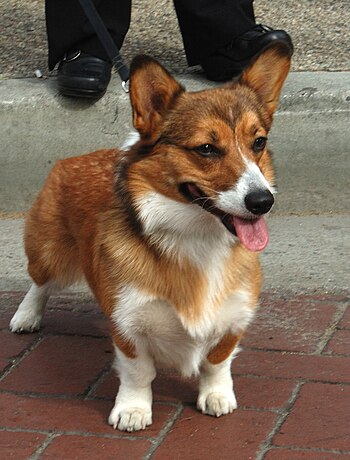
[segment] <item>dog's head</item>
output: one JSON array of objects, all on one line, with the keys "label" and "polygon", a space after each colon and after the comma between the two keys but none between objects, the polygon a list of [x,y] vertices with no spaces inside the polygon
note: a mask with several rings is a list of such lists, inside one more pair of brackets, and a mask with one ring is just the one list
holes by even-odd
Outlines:
[{"label": "dog's head", "polygon": [[[266,144],[274,112],[277,106],[281,89],[290,67],[290,58],[284,49],[273,48],[260,55],[250,67],[246,69],[238,80],[222,87],[192,93],[188,92],[154,59],[144,56],[135,57],[131,67],[130,92],[134,126],[140,135],[140,140],[129,153],[123,173],[128,176],[129,192],[135,206],[142,206],[139,216],[150,229],[152,225],[149,216],[151,208],[159,213],[163,203],[173,203],[191,205],[191,209],[197,209],[224,225],[230,233],[236,235],[247,249],[254,251],[262,250],[267,245],[268,235],[263,216],[270,210],[274,202],[274,174],[270,155]],[[176,215],[177,222],[164,223],[168,218],[163,217],[157,221],[175,229],[186,216]]]}]

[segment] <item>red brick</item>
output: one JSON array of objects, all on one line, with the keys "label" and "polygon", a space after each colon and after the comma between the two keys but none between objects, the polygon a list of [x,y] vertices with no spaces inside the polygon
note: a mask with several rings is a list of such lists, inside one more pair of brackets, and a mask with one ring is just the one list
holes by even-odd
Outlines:
[{"label": "red brick", "polygon": [[289,378],[293,379],[297,378],[301,378],[326,382],[343,383],[350,383],[350,358],[346,357],[330,356],[303,355],[284,353],[244,350],[233,363],[233,375],[249,375],[275,377]]},{"label": "red brick", "polygon": [[[282,407],[286,404],[294,387],[294,382],[284,380],[268,379],[263,379],[251,377],[234,376],[234,388],[239,406],[246,406],[263,409],[265,408],[270,409]],[[158,375],[153,384],[153,392],[155,400],[175,401],[185,403],[195,404],[198,396],[198,379],[184,379],[175,372],[171,370],[161,370]]]},{"label": "red brick", "polygon": [[350,438],[349,425],[347,421],[349,417],[350,386],[336,385],[313,383],[309,383],[302,388],[299,396],[289,416],[280,429],[279,433],[273,438],[273,444],[280,446],[291,446],[309,448],[320,448],[325,449],[350,450]]},{"label": "red brick", "polygon": [[[263,379],[251,377],[234,376],[234,387],[239,406],[247,406],[256,408],[269,409],[283,407],[288,400],[294,387],[294,382],[284,380],[268,379]],[[157,377],[153,383],[153,394],[155,400],[175,401],[185,403],[195,404],[198,396],[198,383],[197,379],[184,379],[172,370],[163,370],[159,372]]]},{"label": "red brick", "polygon": [[[69,431],[100,434],[101,433],[120,436],[122,432],[113,429],[107,422],[109,414],[113,406],[112,401],[98,401],[74,399],[48,398],[37,398],[21,396],[10,394],[0,394],[0,411],[3,425],[7,428],[13,428],[30,429],[52,431]],[[173,417],[175,407],[164,404],[153,404],[153,424],[145,430],[133,434],[133,436],[157,436],[160,431],[169,418]]]},{"label": "red brick", "polygon": [[115,398],[117,391],[119,387],[119,379],[118,379],[115,371],[111,370],[104,378],[95,389],[93,393],[93,397],[103,398],[105,399],[112,400]]},{"label": "red brick", "polygon": [[237,410],[232,414],[218,418],[204,415],[191,408],[185,409],[161,445],[156,451],[151,460],[178,460],[182,459],[191,460],[211,460],[217,457],[221,460],[244,459],[254,458],[259,446],[271,430],[276,416],[272,413],[251,411]]},{"label": "red brick", "polygon": [[9,324],[12,317],[15,312],[15,309],[3,310],[0,307],[0,329],[3,329],[8,330],[9,328]]},{"label": "red brick", "polygon": [[63,435],[54,439],[42,455],[40,459],[55,460],[69,459],[80,460],[93,459],[114,460],[141,460],[150,448],[150,442],[146,440],[113,439],[109,438],[90,436],[85,437],[71,435],[67,436]]},{"label": "red brick", "polygon": [[304,294],[295,296],[295,300],[299,301],[332,302],[332,303],[337,302],[341,302],[341,303],[350,301],[349,300],[349,294],[345,292],[344,293],[336,294],[323,293],[315,294]]},{"label": "red brick", "polygon": [[3,310],[14,307],[20,303],[24,296],[24,292],[10,291],[1,291],[0,294],[0,309]]},{"label": "red brick", "polygon": [[[68,293],[60,295],[55,295],[51,296],[46,307],[49,309],[72,310],[93,312],[94,313],[101,312],[96,299],[89,292],[83,293]],[[0,310],[5,311],[9,309],[13,310],[14,313],[26,294],[26,292],[9,291],[2,291],[0,294]]]},{"label": "red brick", "polygon": [[[71,334],[82,335],[103,336],[110,335],[109,327],[107,319],[97,305],[96,301],[83,301],[70,295],[70,297],[53,297],[50,299],[42,321],[42,332],[53,334]],[[0,304],[0,311],[3,311],[0,318],[0,328],[4,328],[8,329],[9,322],[23,298],[25,294],[7,296],[3,297],[0,292],[0,299],[3,303],[8,302],[6,310],[2,309]]]},{"label": "red brick", "polygon": [[24,293],[4,292],[0,292],[0,329],[4,329],[8,330],[8,327],[11,319],[17,308],[24,296]]},{"label": "red brick", "polygon": [[110,336],[110,332],[107,319],[103,315],[102,313],[92,313],[58,310],[49,310],[44,316],[42,324],[42,332],[45,334],[64,334],[87,335],[100,337],[101,336]]},{"label": "red brick", "polygon": [[20,335],[14,334],[5,330],[0,332],[0,370],[4,369],[15,357],[23,351],[36,339],[36,335]]},{"label": "red brick", "polygon": [[346,454],[342,454],[328,453],[317,451],[300,451],[285,449],[273,449],[267,453],[263,460],[350,460],[350,455]]},{"label": "red brick", "polygon": [[95,298],[91,294],[87,293],[77,293],[75,294],[69,294],[54,296],[51,297],[49,301],[47,306],[49,310],[73,310],[78,312],[93,313],[100,313],[101,311]]},{"label": "red brick", "polygon": [[234,387],[237,400],[239,406],[243,406],[264,409],[275,409],[284,407],[290,398],[295,385],[294,381],[261,378],[234,376]]},{"label": "red brick", "polygon": [[194,404],[196,403],[198,392],[198,380],[195,378],[183,378],[180,374],[173,370],[169,369],[163,370],[164,369],[158,371],[157,376],[152,385],[154,398],[155,400],[164,401],[170,401]]},{"label": "red brick", "polygon": [[29,355],[25,358],[21,364],[0,383],[0,389],[14,390],[24,392],[59,394],[75,395],[83,393],[101,370],[112,358],[112,348],[109,340],[93,338],[61,336],[62,337],[48,337]]},{"label": "red brick", "polygon": [[43,442],[47,436],[40,434],[36,433],[20,432],[16,432],[0,431],[0,457],[4,459],[24,460],[28,459]]},{"label": "red brick", "polygon": [[343,329],[345,330],[339,330],[335,332],[332,338],[327,345],[326,350],[324,351],[337,354],[348,355],[350,355],[350,330],[349,330]]},{"label": "red brick", "polygon": [[342,328],[346,329],[350,329],[350,308],[348,307],[342,319],[339,324],[339,327]]},{"label": "red brick", "polygon": [[[60,296],[52,296],[49,300],[44,318],[44,322],[48,314],[62,310],[67,312],[73,310],[74,310],[76,314],[88,313],[95,314],[102,314],[102,310],[98,306],[97,301],[93,298],[89,298],[89,294],[80,294],[71,294]],[[1,313],[0,318],[0,329],[5,328],[7,329],[10,321],[24,297],[26,293],[20,292],[0,292],[0,309]]]},{"label": "red brick", "polygon": [[[195,403],[197,396],[197,383],[196,379],[185,379],[183,378],[173,370],[158,370],[156,379],[152,382],[153,396],[154,401],[182,402],[183,403]],[[93,396],[110,399],[114,399],[119,386],[119,381],[113,369],[104,379],[94,391]]]},{"label": "red brick", "polygon": [[335,305],[319,303],[310,300],[298,301],[292,299],[287,301],[271,299],[263,302],[252,325],[248,330],[246,335],[242,343],[246,346],[265,349],[307,352],[311,352],[315,350],[326,329],[332,322],[336,309]]},{"label": "red brick", "polygon": [[[286,380],[266,379],[236,376],[234,379],[234,386],[239,405],[260,408],[279,408],[284,406],[288,400],[294,387],[294,383]],[[195,404],[198,396],[198,383],[196,379],[185,379],[180,376],[173,370],[160,370],[152,385],[154,401],[160,401],[177,402]],[[111,400],[115,398],[119,383],[118,379],[112,370],[96,389],[93,396],[107,398]]]}]

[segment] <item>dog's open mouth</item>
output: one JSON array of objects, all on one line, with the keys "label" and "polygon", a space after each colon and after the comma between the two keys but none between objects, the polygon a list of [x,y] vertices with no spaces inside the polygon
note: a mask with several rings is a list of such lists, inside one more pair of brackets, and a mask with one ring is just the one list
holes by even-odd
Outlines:
[{"label": "dog's open mouth", "polygon": [[242,244],[250,251],[261,251],[267,246],[269,239],[268,231],[264,217],[260,216],[254,219],[245,219],[225,212],[215,206],[213,201],[208,197],[193,183],[184,183],[180,185],[180,192],[191,202],[200,206],[207,211],[218,217],[229,232],[237,236]]}]

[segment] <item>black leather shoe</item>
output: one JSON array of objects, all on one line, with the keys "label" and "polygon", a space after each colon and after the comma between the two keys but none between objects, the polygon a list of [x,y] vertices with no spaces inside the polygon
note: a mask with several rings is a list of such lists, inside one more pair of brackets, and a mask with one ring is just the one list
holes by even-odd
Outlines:
[{"label": "black leather shoe", "polygon": [[256,25],[254,28],[241,35],[225,46],[221,48],[214,54],[207,58],[201,65],[208,79],[215,81],[224,81],[229,80],[240,74],[245,67],[247,67],[252,60],[268,48],[275,46],[282,46],[291,57],[293,50],[293,46],[291,38],[285,30],[273,30],[272,28],[262,25]]},{"label": "black leather shoe", "polygon": [[65,57],[60,63],[58,69],[58,87],[61,94],[67,96],[90,98],[99,98],[103,96],[106,90],[111,77],[111,71],[112,65],[108,62],[96,57],[87,54],[80,51],[68,52]]}]

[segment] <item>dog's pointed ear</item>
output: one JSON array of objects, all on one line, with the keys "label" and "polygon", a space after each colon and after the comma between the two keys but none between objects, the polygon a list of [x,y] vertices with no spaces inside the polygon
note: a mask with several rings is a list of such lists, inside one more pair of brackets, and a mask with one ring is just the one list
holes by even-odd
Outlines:
[{"label": "dog's pointed ear", "polygon": [[151,138],[155,136],[162,120],[166,113],[172,106],[177,98],[185,89],[170,75],[167,70],[163,67],[154,59],[144,55],[139,55],[132,61],[130,71],[130,97],[133,115],[133,124],[135,128],[140,134],[142,138]]},{"label": "dog's pointed ear", "polygon": [[257,57],[257,58],[248,68],[244,70],[239,79],[239,83],[246,85],[255,91],[266,105],[271,118],[277,107],[282,87],[290,69],[292,49],[282,45],[268,49]]}]

